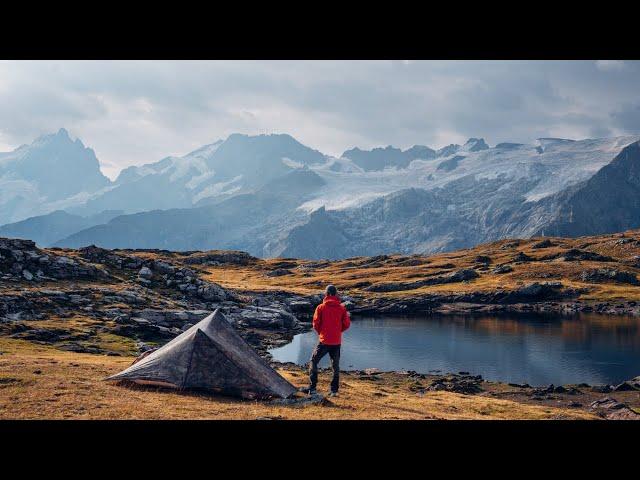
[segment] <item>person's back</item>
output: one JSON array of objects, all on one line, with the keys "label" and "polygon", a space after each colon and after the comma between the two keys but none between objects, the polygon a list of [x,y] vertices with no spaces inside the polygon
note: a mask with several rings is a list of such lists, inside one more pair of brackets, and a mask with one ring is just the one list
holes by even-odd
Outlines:
[{"label": "person's back", "polygon": [[329,285],[326,290],[326,295],[322,303],[316,307],[313,319],[313,327],[319,336],[319,341],[311,357],[309,374],[310,378],[310,386],[306,390],[310,393],[314,393],[317,385],[318,363],[327,353],[330,355],[333,374],[331,385],[331,395],[336,396],[339,388],[339,362],[342,337],[342,333],[350,327],[350,318],[346,307],[342,305],[337,295],[337,290],[333,285]]}]

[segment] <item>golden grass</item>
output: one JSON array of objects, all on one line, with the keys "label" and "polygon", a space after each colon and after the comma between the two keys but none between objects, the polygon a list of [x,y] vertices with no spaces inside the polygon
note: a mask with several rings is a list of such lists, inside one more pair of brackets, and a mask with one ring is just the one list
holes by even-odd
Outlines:
[{"label": "golden grass", "polygon": [[[0,419],[256,419],[262,417],[290,419],[592,419],[596,417],[584,411],[531,405],[476,395],[468,396],[445,392],[428,392],[421,396],[410,391],[408,387],[412,380],[395,374],[390,374],[377,381],[359,379],[357,375],[344,375],[341,396],[332,400],[331,405],[297,407],[270,405],[265,402],[243,401],[225,397],[152,389],[130,388],[114,385],[101,379],[128,366],[133,357],[112,357],[66,352],[20,340],[0,338]],[[304,372],[281,370],[282,374],[297,386],[305,385],[307,380]],[[321,373],[319,386],[322,391],[328,389],[327,376]]]},{"label": "golden grass", "polygon": [[[532,247],[542,238],[515,241],[505,240],[484,244],[468,249],[428,256],[413,255],[409,256],[393,255],[372,265],[370,257],[359,257],[328,262],[326,266],[318,268],[309,268],[318,262],[305,260],[287,259],[287,263],[294,264],[289,275],[270,277],[264,274],[277,267],[284,259],[261,260],[254,264],[245,266],[202,266],[203,277],[232,289],[259,291],[284,290],[300,294],[318,294],[328,282],[336,284],[344,294],[398,298],[432,293],[448,294],[510,290],[532,282],[560,281],[567,287],[586,289],[579,299],[587,301],[632,300],[640,301],[640,287],[613,283],[587,283],[580,281],[580,272],[600,268],[614,268],[640,274],[640,270],[625,263],[640,253],[640,247],[633,242],[618,245],[621,234],[572,239],[562,238],[548,238],[556,245],[539,250]],[[488,270],[476,270],[481,277],[467,282],[426,286],[410,290],[380,293],[368,292],[362,282],[379,283],[413,281],[465,268],[478,267],[477,256],[488,256],[491,260]],[[562,254],[570,249],[580,249],[612,257],[616,262],[547,260],[552,256]],[[492,274],[491,269],[497,265],[507,263],[513,267],[513,271],[505,274]],[[529,262],[514,263],[514,258],[521,251],[534,260]],[[628,231],[623,236],[635,240],[640,240],[640,231]],[[406,265],[407,261],[420,263],[416,265]]]}]

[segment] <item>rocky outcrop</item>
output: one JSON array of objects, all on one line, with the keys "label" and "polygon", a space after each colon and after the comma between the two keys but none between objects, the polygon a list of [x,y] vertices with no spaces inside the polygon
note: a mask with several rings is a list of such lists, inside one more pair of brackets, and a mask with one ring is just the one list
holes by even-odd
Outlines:
[{"label": "rocky outcrop", "polygon": [[104,278],[108,276],[107,272],[102,269],[78,259],[63,255],[44,251],[36,247],[34,242],[27,240],[0,238],[0,278],[4,280],[25,281],[35,281],[57,279],[91,279]]},{"label": "rocky outcrop", "polygon": [[628,407],[626,404],[622,403],[611,397],[605,397],[595,401],[590,404],[590,408],[596,411],[597,414],[609,420],[640,420],[640,414]]},{"label": "rocky outcrop", "polygon": [[588,251],[572,248],[563,253],[557,255],[552,258],[560,258],[566,261],[582,261],[580,260],[589,261],[607,262],[611,262],[614,260],[612,258]]},{"label": "rocky outcrop", "polygon": [[539,242],[538,242],[533,245],[532,246],[533,249],[540,249],[549,248],[555,245],[548,239],[545,239]]},{"label": "rocky outcrop", "polygon": [[581,272],[580,277],[581,281],[592,283],[613,282],[634,285],[640,284],[635,273],[606,268],[599,269],[589,270]]},{"label": "rocky outcrop", "polygon": [[184,263],[189,264],[220,265],[230,264],[231,265],[247,265],[254,264],[260,260],[252,256],[245,252],[237,251],[208,251],[206,252],[199,252],[190,255],[184,259]]},{"label": "rocky outcrop", "polygon": [[479,277],[479,275],[475,270],[469,269],[463,269],[446,274],[412,282],[389,282],[372,285],[364,289],[371,292],[387,292],[418,289],[425,286],[460,282],[472,280]]},{"label": "rocky outcrop", "polygon": [[508,264],[500,264],[502,265],[497,265],[492,271],[492,273],[497,274],[501,274],[508,273],[513,271],[513,268]]}]

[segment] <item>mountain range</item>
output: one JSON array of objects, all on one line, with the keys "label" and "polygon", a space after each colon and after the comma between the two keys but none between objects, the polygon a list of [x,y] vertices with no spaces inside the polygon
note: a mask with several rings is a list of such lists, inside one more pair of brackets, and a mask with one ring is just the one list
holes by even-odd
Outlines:
[{"label": "mountain range", "polygon": [[81,247],[92,244],[109,248],[158,248],[175,250],[240,249],[261,257],[339,258],[390,253],[429,253],[463,248],[500,238],[545,235],[578,236],[613,232],[640,226],[640,136],[579,140],[542,138],[531,144],[503,143],[490,147],[482,138],[472,138],[462,145],[453,144],[437,150],[420,144],[405,150],[391,146],[369,150],[353,148],[336,158],[307,147],[288,135],[233,135],[200,148],[182,157],[167,157],[154,163],[125,168],[113,182],[103,175],[94,152],[63,129],[0,156],[0,236],[34,239],[41,246]]}]

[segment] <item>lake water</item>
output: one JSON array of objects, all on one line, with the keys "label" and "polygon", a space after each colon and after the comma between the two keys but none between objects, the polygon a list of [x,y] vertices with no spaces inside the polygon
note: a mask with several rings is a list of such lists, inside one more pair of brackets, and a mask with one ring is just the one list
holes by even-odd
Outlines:
[{"label": "lake water", "polygon": [[[354,317],[351,328],[344,334],[341,361],[341,370],[376,368],[384,371],[395,370],[414,370],[421,373],[453,373],[463,371],[482,375],[485,379],[529,384],[534,386],[584,383],[595,384],[614,384],[640,375],[640,320],[630,317],[597,315],[559,316],[519,315],[506,316],[455,316],[445,315],[422,318],[392,317]],[[288,345],[270,351],[275,360],[305,365],[318,339],[314,331],[297,335]],[[328,355],[319,365],[329,366]]]}]

